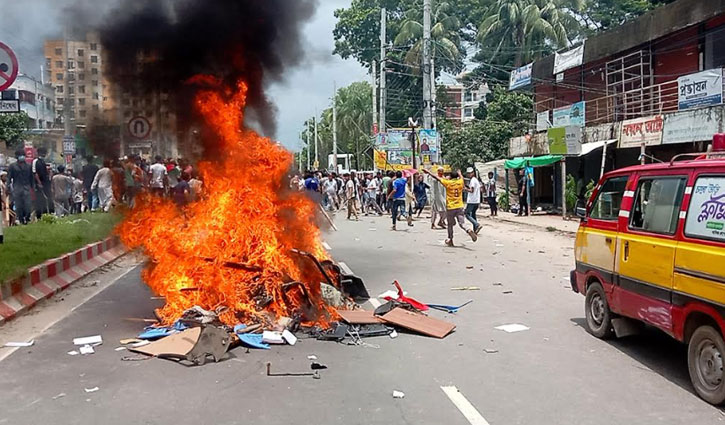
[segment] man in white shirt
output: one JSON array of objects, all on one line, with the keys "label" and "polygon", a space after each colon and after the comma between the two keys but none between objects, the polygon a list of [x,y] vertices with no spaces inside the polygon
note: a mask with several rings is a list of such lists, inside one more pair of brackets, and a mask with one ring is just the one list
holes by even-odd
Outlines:
[{"label": "man in white shirt", "polygon": [[337,182],[334,177],[333,174],[329,174],[327,179],[323,180],[322,186],[324,195],[326,199],[329,211],[338,211],[340,208],[339,200],[337,194]]},{"label": "man in white shirt", "polygon": [[469,176],[470,180],[468,187],[465,190],[469,193],[467,197],[467,203],[465,213],[466,218],[473,224],[475,233],[478,234],[482,227],[478,222],[476,218],[476,213],[480,205],[482,188],[481,184],[477,177],[473,167],[468,167],[466,171]]},{"label": "man in white shirt", "polygon": [[380,207],[377,202],[377,194],[379,193],[380,183],[376,178],[371,176],[366,188],[368,195],[366,199],[366,211],[374,210],[380,216],[384,215]]},{"label": "man in white shirt", "polygon": [[347,202],[347,218],[349,221],[354,214],[355,220],[359,220],[357,209],[358,187],[357,180],[354,173],[350,174],[344,174],[345,181],[345,185]]},{"label": "man in white shirt", "polygon": [[149,184],[151,189],[151,192],[159,196],[163,196],[164,192],[165,184],[167,176],[167,170],[163,163],[163,158],[158,155],[155,158],[155,163],[149,167],[150,180]]}]

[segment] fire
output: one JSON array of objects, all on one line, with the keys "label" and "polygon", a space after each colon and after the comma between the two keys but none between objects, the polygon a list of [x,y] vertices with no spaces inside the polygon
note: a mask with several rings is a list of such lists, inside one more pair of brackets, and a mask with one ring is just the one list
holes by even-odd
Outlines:
[{"label": "fire", "polygon": [[[117,230],[123,242],[130,248],[142,247],[150,261],[142,276],[151,289],[166,300],[165,306],[156,312],[167,325],[181,316],[183,311],[196,305],[208,310],[224,311],[219,315],[223,323],[230,325],[241,323],[270,323],[280,316],[299,317],[304,321],[325,325],[333,313],[322,300],[320,286],[321,274],[309,260],[291,252],[293,248],[309,252],[321,259],[328,258],[320,242],[320,233],[315,221],[317,205],[301,193],[288,191],[285,177],[293,161],[292,155],[282,147],[242,126],[247,89],[245,82],[238,83],[235,89],[226,89],[212,77],[196,77],[194,83],[204,83],[206,88],[197,94],[196,105],[208,127],[217,137],[223,157],[199,163],[198,168],[204,182],[203,198],[181,210],[170,200],[144,195],[135,209],[131,210]],[[243,267],[229,267],[230,262]],[[303,285],[289,284],[297,281]]]}]

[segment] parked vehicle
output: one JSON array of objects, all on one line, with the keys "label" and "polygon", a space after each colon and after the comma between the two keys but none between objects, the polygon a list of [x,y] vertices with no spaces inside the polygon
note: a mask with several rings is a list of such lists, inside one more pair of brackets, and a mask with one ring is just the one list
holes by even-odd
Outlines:
[{"label": "parked vehicle", "polygon": [[[680,155],[668,163],[635,166],[614,171],[603,176],[588,202],[577,234],[575,251],[576,269],[571,272],[572,289],[585,296],[586,325],[590,333],[599,338],[628,335],[642,322],[657,327],[688,346],[688,367],[693,386],[698,395],[712,404],[725,403],[725,343],[723,337],[725,326],[725,156],[725,152],[711,152],[710,154]],[[725,135],[716,135],[713,146],[725,151]]]}]

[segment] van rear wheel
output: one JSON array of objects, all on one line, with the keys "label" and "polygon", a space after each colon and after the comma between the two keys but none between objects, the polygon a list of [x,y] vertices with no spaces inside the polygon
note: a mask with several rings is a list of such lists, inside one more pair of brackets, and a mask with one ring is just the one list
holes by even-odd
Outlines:
[{"label": "van rear wheel", "polygon": [[601,284],[597,282],[592,284],[588,287],[585,302],[585,312],[587,328],[588,332],[599,338],[605,339],[613,336],[613,330],[611,321],[612,314],[609,308],[605,293]]},{"label": "van rear wheel", "polygon": [[691,381],[698,395],[711,404],[718,405],[725,402],[725,377],[723,368],[725,360],[725,343],[720,332],[711,326],[704,325],[696,329],[691,338],[688,345],[688,367]]}]

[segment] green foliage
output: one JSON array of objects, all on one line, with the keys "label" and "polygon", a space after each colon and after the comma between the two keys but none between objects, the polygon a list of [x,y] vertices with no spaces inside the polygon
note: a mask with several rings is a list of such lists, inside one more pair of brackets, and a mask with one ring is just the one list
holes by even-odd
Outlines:
[{"label": "green foliage", "polygon": [[0,114],[0,140],[5,141],[9,149],[21,147],[28,127],[29,116],[23,111],[19,113]]},{"label": "green foliage", "polygon": [[528,129],[532,108],[532,98],[525,94],[516,92],[510,92],[500,87],[495,87],[493,93],[492,99],[485,109],[485,120],[475,120],[460,127],[456,127],[452,123],[443,121],[439,127],[443,137],[443,153],[447,161],[455,168],[463,168],[473,165],[475,161],[486,162],[507,157],[509,139],[524,132]]},{"label": "green foliage", "polygon": [[[565,197],[567,210],[571,212],[576,208],[579,195],[581,192],[580,188],[583,183],[582,180],[578,181],[570,174],[566,176],[565,189]],[[586,202],[590,198],[596,184],[594,181],[590,180],[585,186],[583,202]]]},{"label": "green foliage", "polygon": [[50,224],[54,223],[58,221],[58,219],[55,215],[46,213],[41,216],[40,222],[43,223]]},{"label": "green foliage", "polygon": [[503,211],[509,211],[510,209],[510,195],[507,187],[507,190],[499,194],[498,198],[497,200],[499,209]]},{"label": "green foliage", "polygon": [[[452,9],[451,3],[445,2],[436,2],[432,11],[431,24],[431,53],[433,57],[442,59],[447,69],[453,68],[457,70],[462,68],[461,57],[463,52],[460,35],[461,27],[461,22],[455,15],[451,15]],[[394,45],[399,46],[404,46],[408,49],[404,60],[411,68],[415,74],[421,73],[421,69],[423,49],[423,14],[420,6],[406,11],[405,17],[400,26],[400,30],[394,39]]]},{"label": "green foliage", "polygon": [[582,18],[589,28],[590,33],[612,29],[637,18],[648,11],[662,4],[670,3],[675,0],[590,0],[582,14]]}]

